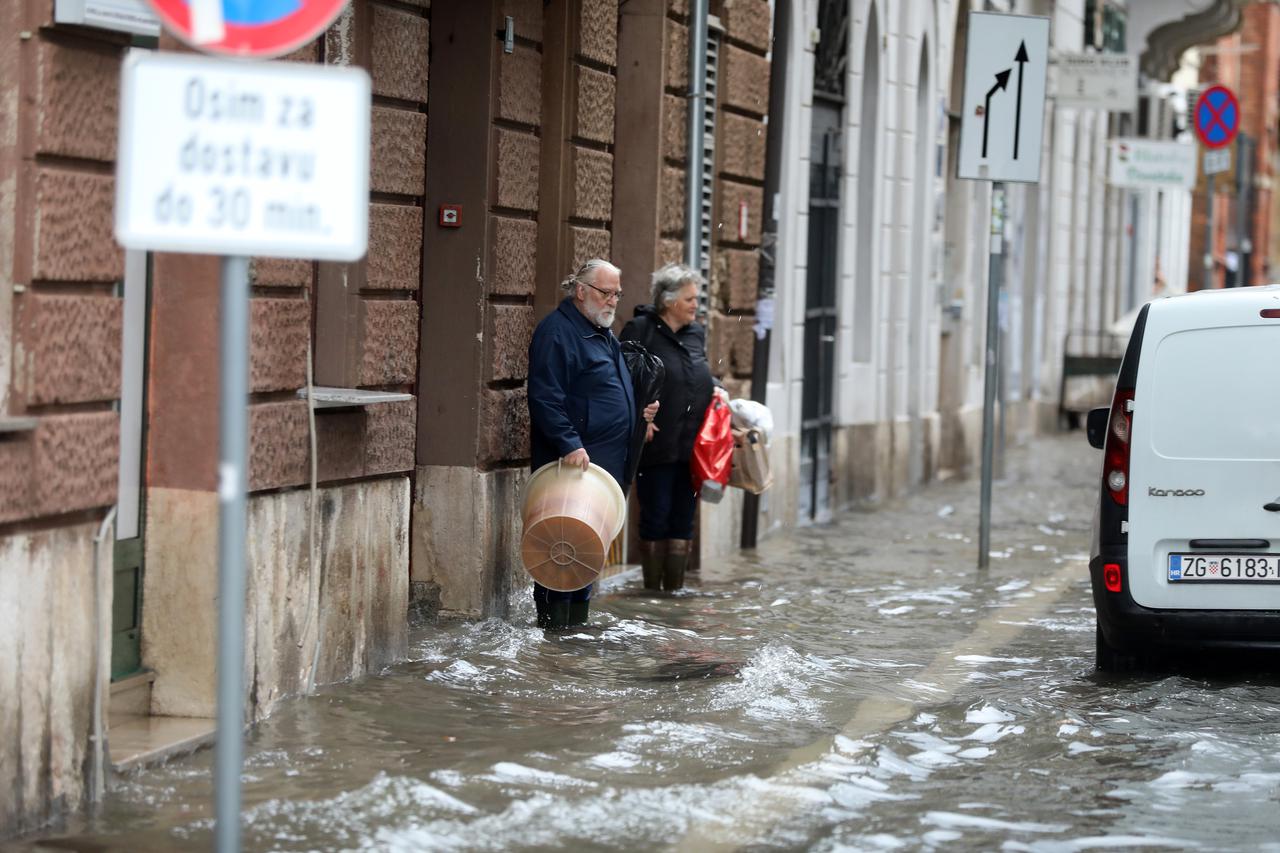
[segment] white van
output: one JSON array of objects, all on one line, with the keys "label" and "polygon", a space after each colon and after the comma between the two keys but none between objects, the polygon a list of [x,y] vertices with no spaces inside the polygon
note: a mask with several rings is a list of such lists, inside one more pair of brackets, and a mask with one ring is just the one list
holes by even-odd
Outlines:
[{"label": "white van", "polygon": [[1200,292],[1151,302],[1139,314],[1120,369],[1111,407],[1092,410],[1087,418],[1090,444],[1104,450],[1099,503],[1095,515],[1090,573],[1097,618],[1097,666],[1108,671],[1131,669],[1150,658],[1243,649],[1280,650],[1280,285]]}]

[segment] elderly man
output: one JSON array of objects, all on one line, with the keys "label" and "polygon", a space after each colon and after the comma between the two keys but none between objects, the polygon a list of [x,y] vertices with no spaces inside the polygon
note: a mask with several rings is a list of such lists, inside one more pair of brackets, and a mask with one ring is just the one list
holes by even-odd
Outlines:
[{"label": "elderly man", "polygon": [[[533,470],[558,459],[585,468],[593,462],[611,474],[625,492],[629,484],[625,481],[630,441],[639,414],[631,380],[618,340],[611,331],[621,290],[619,269],[607,261],[593,258],[560,285],[565,295],[559,306],[537,325],[529,350],[528,401],[531,419],[531,453]],[[571,592],[553,591],[535,583],[534,596],[540,628],[559,628],[586,623],[592,586]],[[643,418],[651,422],[657,410],[657,402],[644,409]]]}]

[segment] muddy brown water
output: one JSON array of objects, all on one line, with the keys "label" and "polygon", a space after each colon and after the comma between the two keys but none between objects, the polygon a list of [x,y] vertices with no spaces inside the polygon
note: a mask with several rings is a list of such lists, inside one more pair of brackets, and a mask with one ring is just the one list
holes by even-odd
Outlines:
[{"label": "muddy brown water", "polygon": [[[976,571],[977,482],[945,482],[892,505],[770,539],[759,550],[707,567],[697,585],[670,599],[646,595],[632,576],[611,587],[596,600],[590,627],[556,636],[535,629],[523,595],[510,621],[429,624],[415,630],[409,661],[289,704],[249,734],[244,775],[244,841],[246,850],[777,849],[843,850],[950,849],[1065,851],[1100,849],[1280,850],[1280,678],[1252,672],[1099,676],[1093,669],[1093,617],[1085,568],[1098,458],[1078,432],[1011,452],[1008,480],[997,484],[991,570]],[[117,779],[97,820],[11,848],[129,851],[209,850],[211,843],[211,753],[207,751]]]}]

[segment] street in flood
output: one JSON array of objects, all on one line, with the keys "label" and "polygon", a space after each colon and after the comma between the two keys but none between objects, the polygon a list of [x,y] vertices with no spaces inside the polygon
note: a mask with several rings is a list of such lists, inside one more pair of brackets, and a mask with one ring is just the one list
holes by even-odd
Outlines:
[{"label": "street in flood", "polygon": [[[703,570],[690,588],[670,598],[644,593],[634,575],[616,580],[596,599],[589,627],[559,635],[536,630],[525,590],[515,596],[511,620],[419,625],[408,662],[288,704],[249,735],[244,778],[245,847],[250,850],[771,849],[860,850],[941,848],[1064,851],[1103,848],[1279,850],[1280,678],[1255,673],[1104,676],[1094,670],[1094,620],[1086,566],[1100,458],[1077,431],[1010,451],[1005,481],[996,483],[991,569],[976,571],[977,481],[949,481],[877,510],[845,513],[832,525],[798,530]],[[212,834],[211,753],[206,751],[116,779],[97,821],[14,850],[209,850]]]}]

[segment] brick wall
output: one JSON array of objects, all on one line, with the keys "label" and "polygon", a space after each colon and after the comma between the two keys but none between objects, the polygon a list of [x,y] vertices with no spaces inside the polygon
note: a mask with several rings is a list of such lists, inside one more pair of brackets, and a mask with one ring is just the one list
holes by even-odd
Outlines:
[{"label": "brick wall", "polygon": [[[709,357],[715,373],[723,378],[732,396],[749,396],[754,342],[753,326],[759,264],[758,252],[763,221],[763,186],[765,162],[765,116],[768,105],[770,67],[766,56],[771,40],[771,11],[767,0],[722,0],[717,10],[725,30],[721,45],[717,126],[716,194],[709,327]],[[740,218],[745,206],[746,232],[740,235]]]},{"label": "brick wall", "polygon": [[0,385],[0,419],[34,418],[34,428],[0,431],[0,525],[100,508],[115,503],[119,419],[110,406],[120,393],[121,301],[115,289],[123,277],[123,255],[112,235],[118,73],[126,39],[109,33],[53,26],[51,1],[22,0],[5,13],[17,27],[4,33],[12,42],[6,51],[6,110],[3,172],[13,208],[5,215],[6,268],[0,274],[6,293],[0,296],[0,338],[0,345],[8,348],[0,363],[10,367]]}]

